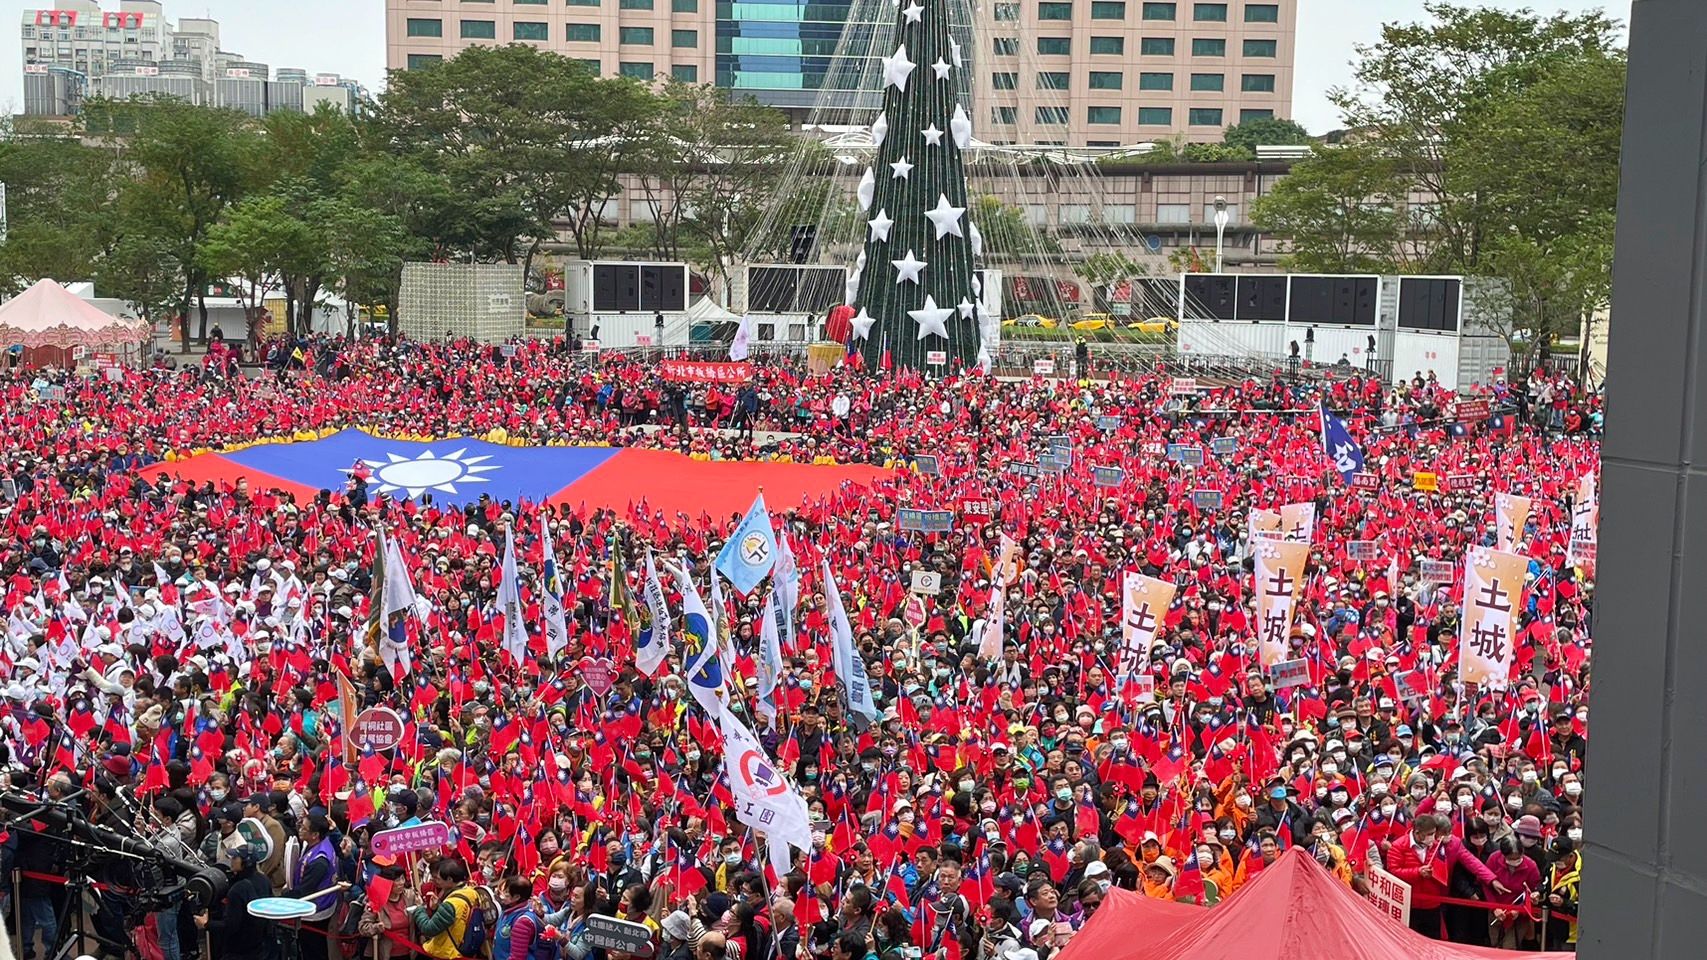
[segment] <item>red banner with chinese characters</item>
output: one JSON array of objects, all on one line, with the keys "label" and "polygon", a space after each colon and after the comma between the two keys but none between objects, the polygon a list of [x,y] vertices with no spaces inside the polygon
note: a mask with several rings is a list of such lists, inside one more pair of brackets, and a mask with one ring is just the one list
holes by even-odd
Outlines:
[{"label": "red banner with chinese characters", "polygon": [[742,383],[752,378],[751,364],[744,362],[714,362],[683,360],[665,360],[660,363],[663,379],[676,381],[710,382],[727,384]]}]

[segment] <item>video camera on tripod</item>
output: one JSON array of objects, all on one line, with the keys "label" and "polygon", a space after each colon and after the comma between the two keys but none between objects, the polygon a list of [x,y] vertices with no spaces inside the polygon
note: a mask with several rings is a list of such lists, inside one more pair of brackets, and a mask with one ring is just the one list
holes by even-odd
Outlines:
[{"label": "video camera on tripod", "polygon": [[83,885],[91,868],[120,863],[127,865],[136,889],[132,895],[138,907],[158,910],[187,900],[200,910],[222,899],[229,885],[229,877],[219,868],[168,854],[140,839],[129,837],[93,823],[75,803],[14,791],[0,792],[0,807],[9,815],[1,818],[8,829],[36,834],[49,840],[70,845],[73,853],[68,859],[68,885]]}]

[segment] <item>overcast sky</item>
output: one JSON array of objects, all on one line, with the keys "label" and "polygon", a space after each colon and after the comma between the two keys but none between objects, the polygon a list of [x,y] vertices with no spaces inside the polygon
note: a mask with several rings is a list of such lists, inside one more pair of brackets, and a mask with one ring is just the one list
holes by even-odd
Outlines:
[{"label": "overcast sky", "polygon": [[[335,72],[355,78],[377,91],[384,74],[384,0],[166,0],[167,17],[209,16],[220,21],[223,47],[274,67],[301,67],[311,72]],[[1422,0],[1300,0],[1294,116],[1314,134],[1338,127],[1337,113],[1325,98],[1329,88],[1350,82],[1348,62],[1356,45],[1376,40],[1381,22],[1418,20],[1422,15]],[[21,108],[21,45],[16,31],[22,10],[51,6],[51,0],[0,0],[0,107],[13,114]],[[1540,10],[1604,8],[1621,21],[1628,20],[1631,0],[1480,0],[1486,4],[1508,8],[1530,7]],[[118,0],[106,0],[105,5],[116,10]]]}]

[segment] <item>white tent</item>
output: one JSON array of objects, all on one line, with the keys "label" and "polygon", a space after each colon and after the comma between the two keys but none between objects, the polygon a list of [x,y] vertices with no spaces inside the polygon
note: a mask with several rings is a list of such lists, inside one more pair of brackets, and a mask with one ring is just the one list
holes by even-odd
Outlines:
[{"label": "white tent", "polygon": [[741,320],[740,316],[715,303],[708,297],[703,297],[690,306],[686,312],[686,316],[690,326],[701,323],[737,323]]}]

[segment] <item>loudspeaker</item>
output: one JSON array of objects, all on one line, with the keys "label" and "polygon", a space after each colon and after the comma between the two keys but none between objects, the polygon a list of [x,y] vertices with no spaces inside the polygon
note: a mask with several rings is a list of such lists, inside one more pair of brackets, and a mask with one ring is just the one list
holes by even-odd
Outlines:
[{"label": "loudspeaker", "polygon": [[667,312],[678,312],[685,311],[687,306],[686,271],[683,267],[672,265],[658,268],[660,272],[659,293],[660,309]]},{"label": "loudspeaker", "polygon": [[617,301],[617,275],[624,268],[613,264],[596,264],[593,268],[593,296],[592,311],[597,312],[609,312],[618,309],[615,305]]},{"label": "loudspeaker", "polygon": [[1266,321],[1279,321],[1285,319],[1286,278],[1275,276],[1240,276],[1237,280],[1237,319],[1243,321],[1261,320]]},{"label": "loudspeaker", "polygon": [[790,253],[791,263],[798,264],[806,264],[811,262],[815,246],[817,226],[813,224],[800,224],[792,227],[791,232]]},{"label": "loudspeaker", "polygon": [[643,265],[639,268],[640,288],[640,309],[647,311],[655,311],[663,309],[661,305],[661,280],[660,273],[665,268],[655,265]]},{"label": "loudspeaker", "polygon": [[617,268],[615,302],[617,311],[634,311],[639,309],[640,301],[639,270],[631,265],[622,265]]}]

